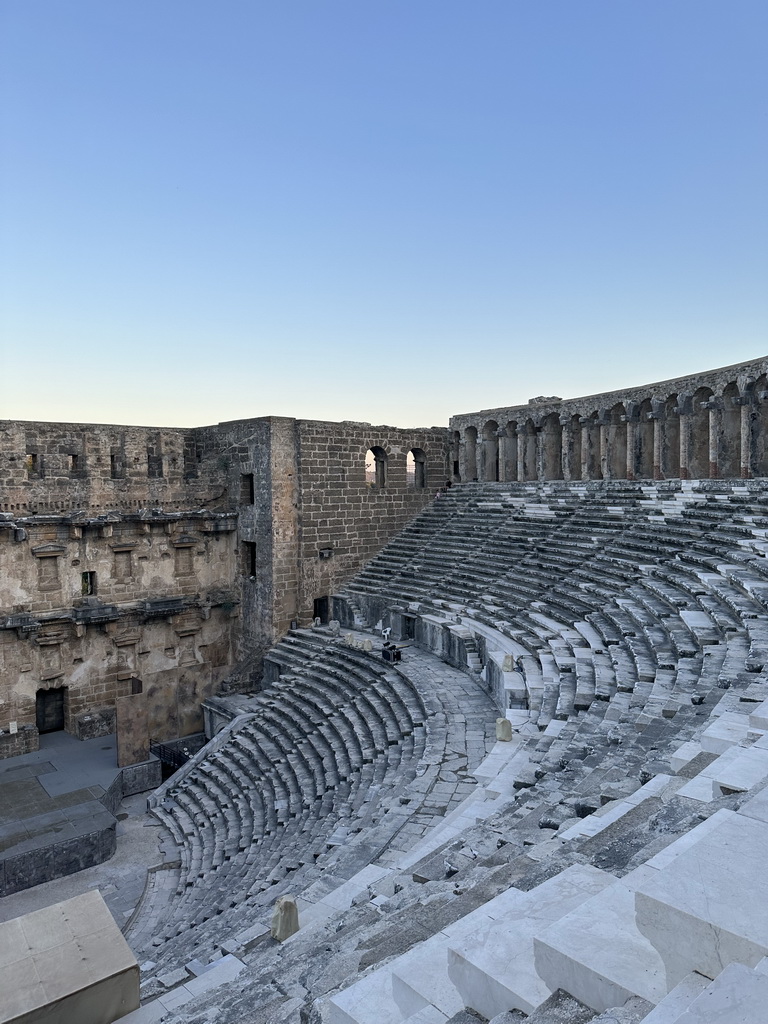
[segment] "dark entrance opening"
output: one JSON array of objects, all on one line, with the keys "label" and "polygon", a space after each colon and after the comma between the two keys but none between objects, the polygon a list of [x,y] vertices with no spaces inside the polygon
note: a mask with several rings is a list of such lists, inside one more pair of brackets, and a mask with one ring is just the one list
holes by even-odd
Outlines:
[{"label": "dark entrance opening", "polygon": [[415,639],[416,629],[416,617],[407,615],[403,615],[402,620],[402,635],[403,639],[411,640]]},{"label": "dark entrance opening", "polygon": [[329,621],[329,600],[328,595],[314,599],[313,607],[313,618],[319,618],[322,625],[325,624]]},{"label": "dark entrance opening", "polygon": [[59,687],[48,690],[38,690],[36,696],[36,724],[39,733],[47,733],[64,729],[65,721],[65,707],[64,707],[66,687]]}]

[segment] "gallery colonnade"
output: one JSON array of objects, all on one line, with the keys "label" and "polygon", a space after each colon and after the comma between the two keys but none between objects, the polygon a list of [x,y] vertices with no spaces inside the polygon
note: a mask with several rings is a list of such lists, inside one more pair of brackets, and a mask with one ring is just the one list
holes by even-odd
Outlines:
[{"label": "gallery colonnade", "polygon": [[739,374],[723,382],[706,382],[707,375],[668,384],[699,384],[668,391],[654,384],[644,396],[640,389],[566,401],[556,398],[534,398],[526,405],[453,417],[453,470],[456,481],[515,481],[546,480],[748,478],[768,475],[768,380],[765,373]]}]

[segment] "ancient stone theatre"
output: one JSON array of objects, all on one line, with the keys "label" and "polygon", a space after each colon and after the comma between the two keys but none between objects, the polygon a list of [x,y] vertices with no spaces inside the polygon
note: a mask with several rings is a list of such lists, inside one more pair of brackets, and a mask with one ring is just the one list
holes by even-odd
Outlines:
[{"label": "ancient stone theatre", "polygon": [[0,973],[37,980],[12,991],[0,1021],[302,1022],[306,1024],[438,1024],[594,1022],[697,1024],[764,1020],[768,996],[768,880],[762,868],[768,824],[768,356],[750,362],[583,398],[538,397],[523,405],[456,414],[445,427],[411,429],[266,416],[186,429],[0,421],[0,895],[11,897],[107,864],[122,842],[123,801],[143,792],[157,846],[141,896],[122,919],[95,892],[0,917]]}]

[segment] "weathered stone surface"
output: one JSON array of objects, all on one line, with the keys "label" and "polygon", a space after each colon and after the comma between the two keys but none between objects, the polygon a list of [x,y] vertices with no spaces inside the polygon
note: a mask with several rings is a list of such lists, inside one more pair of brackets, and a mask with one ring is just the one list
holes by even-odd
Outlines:
[{"label": "weathered stone surface", "polygon": [[270,933],[272,938],[280,942],[284,941],[299,930],[299,915],[295,900],[289,897],[280,897],[276,903],[271,920]]}]

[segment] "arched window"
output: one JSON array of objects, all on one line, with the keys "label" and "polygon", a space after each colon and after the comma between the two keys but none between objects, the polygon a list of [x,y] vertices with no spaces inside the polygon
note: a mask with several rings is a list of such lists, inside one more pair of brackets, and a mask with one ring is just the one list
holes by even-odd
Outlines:
[{"label": "arched window", "polygon": [[652,479],[654,474],[654,422],[652,418],[653,408],[650,398],[646,398],[639,406],[635,440],[635,451],[633,457],[633,467],[635,476],[641,479]]},{"label": "arched window", "polygon": [[387,478],[387,455],[383,448],[377,446],[373,446],[366,452],[365,469],[366,485],[373,487],[385,487]]},{"label": "arched window", "polygon": [[574,480],[582,480],[582,460],[581,449],[582,431],[579,414],[573,414],[570,419],[569,426],[569,435],[570,439],[569,450],[567,453],[567,460],[569,479]]},{"label": "arched window", "polygon": [[426,457],[424,451],[418,448],[413,448],[407,453],[406,464],[406,476],[408,486],[417,489],[424,489],[426,486]]}]

